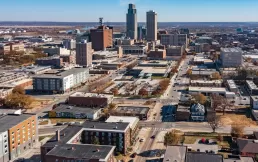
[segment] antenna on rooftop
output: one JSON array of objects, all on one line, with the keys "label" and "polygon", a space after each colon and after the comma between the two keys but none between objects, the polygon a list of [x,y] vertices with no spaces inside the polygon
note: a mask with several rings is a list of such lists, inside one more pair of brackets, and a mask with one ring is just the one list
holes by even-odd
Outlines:
[{"label": "antenna on rooftop", "polygon": [[100,26],[103,26],[103,17],[101,17],[100,16],[99,21]]}]

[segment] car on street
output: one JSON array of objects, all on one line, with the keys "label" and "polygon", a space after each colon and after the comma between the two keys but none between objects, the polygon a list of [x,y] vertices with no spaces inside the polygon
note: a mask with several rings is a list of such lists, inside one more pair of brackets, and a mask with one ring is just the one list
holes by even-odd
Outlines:
[{"label": "car on street", "polygon": [[139,142],[144,142],[146,140],[143,138],[139,140],[141,141]]},{"label": "car on street", "polygon": [[154,139],[155,137],[155,135],[152,135],[151,138]]},{"label": "car on street", "polygon": [[131,156],[131,158],[135,158],[137,154],[135,151]]}]

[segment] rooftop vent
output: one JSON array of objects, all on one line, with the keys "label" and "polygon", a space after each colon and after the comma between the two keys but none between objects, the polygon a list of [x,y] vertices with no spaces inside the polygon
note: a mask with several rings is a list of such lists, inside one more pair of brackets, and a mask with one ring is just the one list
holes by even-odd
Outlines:
[{"label": "rooftop vent", "polygon": [[95,125],[93,125],[92,128],[95,128]]},{"label": "rooftop vent", "polygon": [[117,129],[119,127],[115,126],[114,129]]}]

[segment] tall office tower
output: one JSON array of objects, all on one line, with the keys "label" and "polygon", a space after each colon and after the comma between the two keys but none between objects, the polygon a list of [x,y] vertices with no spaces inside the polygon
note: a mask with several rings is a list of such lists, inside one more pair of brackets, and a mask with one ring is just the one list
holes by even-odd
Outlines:
[{"label": "tall office tower", "polygon": [[126,18],[126,27],[127,37],[130,37],[132,39],[137,39],[137,11],[134,4],[129,4],[128,12]]},{"label": "tall office tower", "polygon": [[142,40],[146,38],[146,28],[142,26],[140,26],[137,28],[137,32],[138,36],[137,39],[140,40]]},{"label": "tall office tower", "polygon": [[95,29],[91,29],[90,32],[90,38],[92,43],[92,47],[95,51],[99,51],[104,50],[108,47],[112,47],[113,45],[113,27],[105,26],[102,22],[103,18],[100,18],[100,25],[99,27]]},{"label": "tall office tower", "polygon": [[76,43],[76,64],[83,66],[88,66],[92,65],[92,43],[90,42],[85,41],[81,41],[81,42]]},{"label": "tall office tower", "polygon": [[148,11],[147,14],[147,39],[149,41],[156,41],[157,39],[157,13],[152,10],[150,11]]}]

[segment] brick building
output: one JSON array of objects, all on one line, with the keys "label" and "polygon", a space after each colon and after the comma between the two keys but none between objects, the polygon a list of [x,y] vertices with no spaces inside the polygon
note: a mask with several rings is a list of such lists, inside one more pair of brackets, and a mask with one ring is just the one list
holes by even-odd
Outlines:
[{"label": "brick building", "polygon": [[24,153],[30,149],[37,143],[38,139],[37,119],[36,115],[32,114],[7,114],[9,115],[4,115],[0,117],[0,137],[3,137],[4,141],[0,141],[1,148],[3,148],[0,152],[0,162],[6,162],[10,160],[13,160],[20,156]]},{"label": "brick building", "polygon": [[93,93],[89,93],[77,92],[69,96],[68,100],[68,104],[73,105],[81,106],[94,107],[105,107],[110,103],[111,103],[113,99],[113,95],[101,94]]},{"label": "brick building", "polygon": [[113,31],[112,27],[105,26],[101,25],[103,26],[100,26],[96,29],[92,29],[90,30],[90,34],[92,45],[92,49],[94,49],[96,51],[105,50],[105,48],[114,46],[113,45]]},{"label": "brick building", "polygon": [[155,50],[151,50],[148,55],[149,58],[152,59],[165,59],[166,57],[166,50],[156,49]]}]

